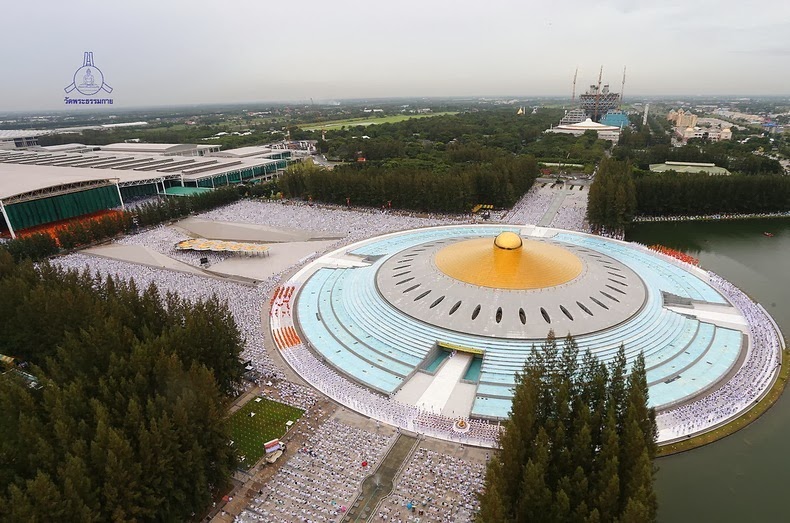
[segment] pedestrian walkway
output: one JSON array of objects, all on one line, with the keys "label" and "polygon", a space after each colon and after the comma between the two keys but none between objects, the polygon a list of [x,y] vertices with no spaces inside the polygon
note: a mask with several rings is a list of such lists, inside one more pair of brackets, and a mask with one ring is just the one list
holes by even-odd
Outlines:
[{"label": "pedestrian walkway", "polygon": [[418,401],[417,406],[429,411],[438,413],[442,411],[450,398],[451,394],[459,380],[463,377],[472,359],[472,355],[467,353],[458,352],[451,357],[447,358],[442,366]]},{"label": "pedestrian walkway", "polygon": [[362,485],[362,491],[342,521],[347,522],[362,522],[371,520],[375,509],[382,499],[388,496],[393,491],[393,480],[403,464],[405,459],[409,457],[412,451],[418,442],[418,438],[401,433],[380,465],[372,474],[365,479]]},{"label": "pedestrian walkway", "polygon": [[539,222],[537,226],[546,227],[550,226],[552,221],[562,205],[567,193],[566,191],[561,189],[555,194],[553,199],[547,210]]}]

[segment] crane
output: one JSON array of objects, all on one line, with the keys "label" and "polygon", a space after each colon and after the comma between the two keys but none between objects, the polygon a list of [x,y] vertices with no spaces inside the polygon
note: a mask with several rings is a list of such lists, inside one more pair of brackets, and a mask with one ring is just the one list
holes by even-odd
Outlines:
[{"label": "crane", "polygon": [[621,105],[623,101],[624,91],[624,87],[626,76],[626,65],[625,67],[624,65],[622,82],[620,94],[620,103]]},{"label": "crane", "polygon": [[598,121],[599,102],[600,98],[601,90],[602,74],[603,66],[601,66],[597,85],[596,90],[595,106],[594,113],[594,121]]},{"label": "crane", "polygon": [[574,74],[572,86],[572,105],[575,101],[575,95],[576,83],[578,71],[578,66],[577,66]]}]

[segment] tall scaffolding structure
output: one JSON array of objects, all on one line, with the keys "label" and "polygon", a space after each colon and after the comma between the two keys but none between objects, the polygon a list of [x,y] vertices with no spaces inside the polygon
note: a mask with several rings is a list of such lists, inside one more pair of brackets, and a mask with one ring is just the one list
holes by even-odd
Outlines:
[{"label": "tall scaffolding structure", "polygon": [[598,84],[591,84],[587,92],[579,95],[580,108],[585,111],[586,115],[592,120],[597,122],[608,112],[617,109],[621,100],[620,94],[612,92],[610,90],[609,84],[602,84],[602,73],[603,67],[599,70]]}]

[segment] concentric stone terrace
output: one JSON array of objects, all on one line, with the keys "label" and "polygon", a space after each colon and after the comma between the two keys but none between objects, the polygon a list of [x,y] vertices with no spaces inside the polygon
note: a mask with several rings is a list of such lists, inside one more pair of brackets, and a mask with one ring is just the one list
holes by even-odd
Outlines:
[{"label": "concentric stone terrace", "polygon": [[636,245],[578,233],[533,227],[457,226],[407,231],[368,240],[323,256],[301,271],[290,283],[300,287],[295,310],[298,333],[319,359],[354,382],[425,410],[446,415],[498,419],[508,416],[515,373],[520,370],[532,347],[540,343],[551,328],[560,337],[572,332],[581,349],[609,362],[623,343],[630,364],[641,351],[646,357],[651,403],[660,410],[687,402],[720,386],[742,361],[748,344],[746,319],[709,283],[707,273]]},{"label": "concentric stone terrace", "polygon": [[382,263],[375,277],[378,291],[388,303],[409,317],[456,332],[521,340],[545,338],[550,328],[562,336],[569,333],[575,335],[602,330],[626,320],[644,306],[646,297],[645,286],[636,273],[612,257],[576,246],[544,238],[523,240],[523,247],[507,250],[497,248],[489,230],[482,228],[474,231],[483,237],[473,235],[429,241],[402,250]]}]

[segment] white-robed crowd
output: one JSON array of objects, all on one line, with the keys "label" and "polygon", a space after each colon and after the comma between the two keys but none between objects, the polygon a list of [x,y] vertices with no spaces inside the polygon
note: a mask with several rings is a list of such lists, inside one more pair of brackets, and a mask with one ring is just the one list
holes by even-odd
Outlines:
[{"label": "white-robed crowd", "polygon": [[[261,313],[284,275],[297,268],[297,264],[253,287],[213,278],[81,254],[73,254],[55,259],[54,264],[82,271],[86,266],[94,273],[132,278],[141,290],[154,282],[162,292],[174,292],[190,300],[205,299],[213,295],[226,302],[245,340],[243,359],[251,361],[261,380],[271,383],[286,402],[305,408],[315,404],[316,396],[311,389],[289,382],[283,370],[277,367],[265,346]],[[318,459],[301,450],[295,462],[266,489],[283,495],[260,497],[248,512],[249,519],[265,521],[289,521],[316,522],[337,520],[343,498],[324,499],[328,492],[347,493],[358,487],[367,472],[353,468],[359,456],[346,456],[335,450],[343,436],[374,439],[367,460],[376,464],[388,444],[373,438],[376,434],[332,421],[319,428],[308,446],[325,458]],[[711,273],[710,280],[745,316],[749,323],[750,347],[742,368],[729,380],[711,394],[687,404],[659,413],[657,420],[664,435],[681,437],[716,425],[741,413],[757,400],[770,386],[780,360],[782,347],[773,324],[765,311],[730,283]],[[464,444],[494,447],[500,430],[498,424],[469,419],[470,430],[462,434],[452,430],[455,419],[424,411],[372,391],[351,381],[320,360],[307,345],[300,343],[280,352],[288,364],[322,393],[353,410],[393,426]],[[243,201],[200,215],[205,219],[295,229],[305,229],[342,238],[326,250],[380,234],[418,227],[468,222],[468,216],[423,216],[375,210],[356,211],[339,207]],[[199,264],[199,256],[174,251],[172,244],[185,236],[164,226],[124,239],[122,243],[142,245],[192,265]],[[544,215],[552,200],[551,194],[533,187],[502,219],[510,223],[535,223]],[[397,502],[382,505],[380,517],[385,521],[408,521],[414,514],[400,503],[422,504],[423,499],[411,494],[419,483],[414,472],[407,471],[395,491],[400,493]],[[422,509],[430,520],[445,521],[449,510],[458,516],[464,508],[473,513],[475,508],[470,492],[458,492],[460,502],[447,506],[431,501],[433,509]],[[574,208],[556,214],[551,225],[586,232],[582,208]],[[326,458],[341,460],[327,465],[338,483],[324,485],[306,476],[305,467],[320,475]],[[475,478],[479,467],[458,462],[448,465],[457,477]],[[293,324],[289,312],[285,316],[271,315],[272,328]],[[354,481],[345,481],[344,470],[354,471]],[[445,458],[432,456],[432,462],[443,463]],[[272,516],[268,519],[255,509],[264,510]],[[214,254],[217,262],[225,256]]]},{"label": "white-robed crowd", "polygon": [[790,211],[785,211],[781,212],[759,213],[721,213],[706,215],[683,215],[649,216],[635,216],[633,220],[636,222],[653,222],[676,221],[701,221],[738,219],[761,218],[790,217]]},{"label": "white-robed crowd", "polygon": [[482,490],[485,477],[485,463],[441,453],[420,446],[414,453],[396,480],[392,494],[381,503],[372,521],[389,523],[420,522],[470,522],[479,508],[479,502],[477,496]]},{"label": "white-robed crowd", "polygon": [[459,433],[453,430],[454,418],[428,412],[416,407],[376,393],[349,380],[321,361],[306,347],[301,344],[283,351],[283,356],[294,369],[320,391],[344,406],[377,420],[406,430],[419,432],[425,435],[466,444],[494,448],[500,428],[497,424],[473,419],[469,420],[470,430],[465,433]]},{"label": "white-robed crowd", "polygon": [[315,430],[304,445],[292,453],[291,457],[264,486],[237,517],[236,522],[249,523],[255,521],[270,523],[321,523],[339,521],[357,495],[360,486],[365,477],[376,468],[395,439],[395,435],[380,435],[330,419]]},{"label": "white-robed crowd", "polygon": [[720,291],[731,303],[735,305],[747,320],[750,341],[745,360],[736,373],[713,392],[693,401],[657,414],[657,424],[663,440],[690,437],[695,434],[725,423],[749,409],[769,390],[781,364],[781,355],[784,348],[774,323],[762,306],[752,301],[745,293],[729,282],[713,272],[708,272],[710,283]]},{"label": "white-robed crowd", "polygon": [[512,208],[501,216],[501,222],[520,225],[529,224],[536,224],[540,221],[547,211],[554,197],[553,192],[546,187],[542,187],[542,184],[535,183],[531,189],[521,198],[520,198]]}]

